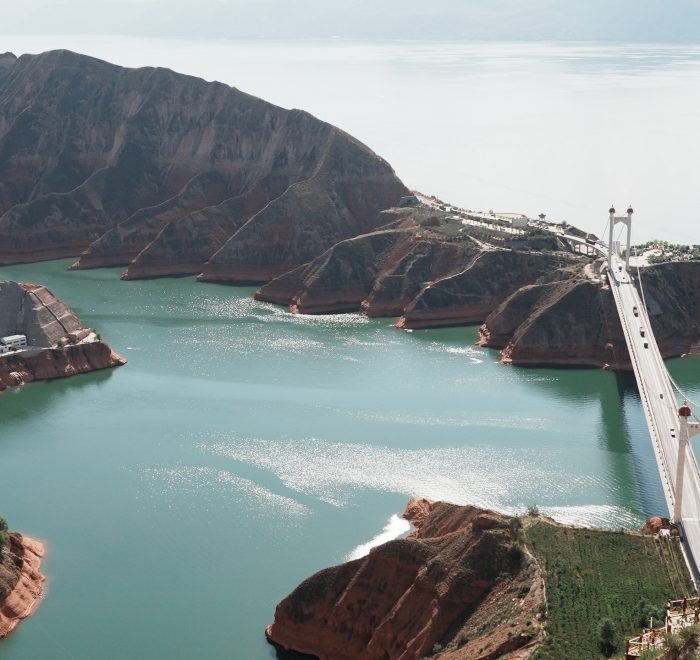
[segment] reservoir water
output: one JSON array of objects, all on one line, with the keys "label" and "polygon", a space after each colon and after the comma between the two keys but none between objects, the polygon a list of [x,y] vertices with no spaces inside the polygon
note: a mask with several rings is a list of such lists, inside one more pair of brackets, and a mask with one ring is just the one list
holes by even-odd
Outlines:
[{"label": "reservoir water", "polygon": [[[116,269],[69,272],[64,261],[0,268],[0,277],[45,283],[130,361],[123,368],[23,387],[0,396],[0,503],[12,525],[47,542],[48,595],[36,615],[0,646],[2,659],[183,658],[275,658],[262,633],[278,601],[311,572],[361,553],[375,537],[387,538],[403,530],[395,516],[415,494],[517,512],[533,504],[562,521],[611,527],[638,527],[646,514],[663,511],[664,502],[639,402],[632,384],[604,371],[520,369],[497,364],[498,353],[475,347],[476,327],[405,333],[391,327],[391,319],[371,320],[355,315],[293,316],[283,309],[251,300],[252,289],[197,283],[190,278],[121,282]],[[700,391],[696,358],[672,361],[673,374],[696,394]]]},{"label": "reservoir water", "polygon": [[[297,316],[251,299],[252,289],[200,284],[189,278],[120,283],[118,269],[68,272],[66,261],[0,268],[0,277],[46,284],[130,361],[125,368],[28,386],[0,395],[0,512],[16,528],[46,541],[47,596],[36,615],[0,646],[2,660],[200,658],[253,660],[276,657],[262,635],[278,601],[311,572],[367,550],[368,546],[405,530],[396,516],[414,494],[518,512],[533,504],[562,521],[610,527],[637,527],[646,515],[663,511],[664,503],[642,411],[632,381],[603,371],[520,369],[499,365],[497,352],[475,348],[476,327],[406,333],[391,328],[392,319],[370,320],[355,315]],[[225,82],[288,107],[302,107],[356,135],[388,159],[408,184],[471,208],[550,214],[599,232],[610,200],[636,203],[635,236],[699,243],[696,216],[700,51],[698,47],[505,44],[209,42],[48,36],[0,38],[0,51],[33,52],[63,46],[130,66],[159,65]],[[700,360],[684,359],[669,363],[674,377],[700,400]]]}]

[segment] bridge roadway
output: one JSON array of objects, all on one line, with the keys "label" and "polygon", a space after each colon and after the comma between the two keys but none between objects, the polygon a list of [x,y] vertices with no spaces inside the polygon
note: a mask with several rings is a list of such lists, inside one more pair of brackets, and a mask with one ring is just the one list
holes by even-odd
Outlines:
[{"label": "bridge roadway", "polygon": [[678,405],[670,378],[654,337],[646,308],[631,275],[626,269],[625,262],[618,254],[619,245],[615,244],[609,252],[608,263],[608,280],[616,304],[629,352],[652,442],[670,515],[673,517],[677,484],[681,486],[682,502],[680,520],[686,558],[696,578],[698,574],[698,561],[700,557],[700,472],[691,444],[687,444],[686,457],[682,474],[678,473],[678,463],[681,420],[678,414]]},{"label": "bridge roadway", "polygon": [[[669,374],[664,363],[652,330],[646,307],[632,276],[620,254],[620,245],[616,241],[609,250],[604,241],[591,242],[562,232],[562,237],[573,243],[586,244],[607,260],[608,281],[614,298],[631,360],[659,471],[670,517],[681,527],[684,553],[696,585],[700,587],[700,470],[691,444],[687,438],[682,474],[678,472],[678,461],[681,436],[681,420],[678,414],[678,405]],[[675,499],[679,484],[682,495],[679,521],[674,515]],[[694,423],[688,427],[691,436],[700,433],[700,424]]]}]

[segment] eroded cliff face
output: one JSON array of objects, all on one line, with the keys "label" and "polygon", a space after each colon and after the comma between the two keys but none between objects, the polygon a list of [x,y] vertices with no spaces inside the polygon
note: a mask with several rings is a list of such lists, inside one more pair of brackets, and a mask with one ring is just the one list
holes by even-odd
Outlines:
[{"label": "eroded cliff face", "polygon": [[126,364],[126,359],[113,352],[104,341],[94,341],[73,345],[68,345],[61,348],[53,348],[24,351],[0,356],[0,392],[7,387],[12,387],[35,381],[66,377],[119,366]]},{"label": "eroded cliff face", "polygon": [[[616,369],[632,369],[619,319],[610,290],[600,282],[579,275],[546,284],[523,287],[508,298],[486,319],[480,330],[482,345],[502,349],[503,361],[521,365],[551,365],[601,367],[606,365]],[[663,356],[667,358],[685,354],[700,353],[700,262],[676,262],[641,269],[641,280],[653,330]]]},{"label": "eroded cliff face", "polygon": [[0,281],[0,337],[15,334],[26,334],[29,346],[48,347],[55,345],[61,337],[82,327],[80,321],[66,305],[52,294],[46,287],[40,285],[7,281]]},{"label": "eroded cliff face", "polygon": [[28,345],[25,350],[0,354],[0,390],[38,380],[60,378],[123,365],[127,361],[113,352],[107,344],[83,326],[77,316],[47,288],[41,285],[0,280],[0,337],[17,334],[26,335]]},{"label": "eroded cliff face", "polygon": [[486,245],[466,234],[450,237],[443,236],[429,224],[421,224],[409,214],[383,213],[383,219],[395,218],[386,228],[339,242],[314,260],[277,278],[259,289],[255,297],[259,300],[287,305],[295,313],[323,313],[359,311],[369,316],[400,316],[397,326],[401,328],[428,328],[481,322],[506,298],[521,287],[549,277],[561,267],[575,263],[575,258],[567,252],[548,253],[520,252]]},{"label": "eroded cliff face", "polygon": [[484,250],[463,270],[433,283],[424,289],[406,308],[397,326],[402,328],[411,329],[480,323],[506,298],[523,286],[531,284],[573,261],[566,253],[536,253],[505,250]]},{"label": "eroded cliff face", "polygon": [[0,263],[14,263],[80,255],[74,268],[125,264],[127,278],[201,272],[203,279],[234,281],[266,281],[317,256],[335,242],[377,228],[378,211],[394,204],[407,191],[386,162],[344,132],[299,110],[285,110],[220,83],[211,83],[164,69],[127,69],[67,51],[51,51],[40,55],[4,56],[0,59]]},{"label": "eroded cliff face", "polygon": [[17,533],[11,533],[10,542],[0,558],[0,575],[3,579],[3,585],[9,582],[7,592],[0,595],[0,638],[5,637],[14,630],[21,621],[31,615],[36,609],[42,597],[44,577],[40,571],[40,565],[45,551],[42,543]]},{"label": "eroded cliff face", "polygon": [[[417,498],[410,502],[404,515],[415,525],[415,531],[408,538],[395,540],[372,549],[367,557],[321,571],[304,582],[277,606],[274,623],[267,628],[268,638],[282,647],[317,656],[322,660],[353,660],[357,658],[401,660],[418,659],[431,654],[435,643],[447,648],[442,657],[458,659],[499,658],[519,648],[533,645],[541,633],[539,626],[526,626],[526,619],[532,616],[543,599],[539,569],[518,546],[507,517],[470,506],[460,506]],[[512,597],[523,585],[527,594],[523,599]],[[478,627],[487,620],[488,626]]]}]

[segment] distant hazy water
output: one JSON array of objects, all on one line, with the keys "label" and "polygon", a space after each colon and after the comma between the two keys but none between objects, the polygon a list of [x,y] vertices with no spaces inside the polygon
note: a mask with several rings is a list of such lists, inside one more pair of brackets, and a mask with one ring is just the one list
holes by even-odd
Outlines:
[{"label": "distant hazy water", "polygon": [[305,109],[351,133],[388,159],[408,185],[470,208],[538,214],[542,212],[598,232],[604,228],[609,203],[614,202],[621,208],[632,202],[636,209],[634,236],[640,241],[658,237],[677,242],[700,243],[697,155],[700,151],[700,46],[426,42],[270,41],[179,40],[73,36],[0,36],[0,51],[35,52],[63,46],[128,66],[164,66],[209,79],[218,79],[283,106]]},{"label": "distant hazy water", "polygon": [[[634,527],[665,506],[639,402],[632,390],[623,388],[623,407],[614,374],[599,371],[527,370],[498,365],[496,352],[474,347],[475,327],[406,333],[390,328],[390,319],[370,320],[354,315],[294,316],[277,307],[252,301],[250,289],[195,283],[191,278],[119,282],[117,269],[68,272],[64,261],[0,269],[0,277],[45,283],[129,360],[127,367],[48,383],[38,383],[0,395],[0,511],[18,528],[47,541],[48,596],[35,617],[0,646],[2,659],[182,658],[251,659],[275,657],[262,635],[278,601],[313,571],[344,560],[375,537],[403,530],[395,517],[413,494],[519,512],[532,503],[559,519],[581,524]],[[697,359],[674,362],[677,377],[700,393]]]}]

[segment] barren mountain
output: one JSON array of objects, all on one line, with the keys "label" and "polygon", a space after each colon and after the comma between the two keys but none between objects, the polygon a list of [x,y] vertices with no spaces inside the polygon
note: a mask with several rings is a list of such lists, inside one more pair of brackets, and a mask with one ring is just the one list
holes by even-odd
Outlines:
[{"label": "barren mountain", "polygon": [[207,81],[158,68],[127,69],[68,51],[53,51],[37,55],[0,55],[0,264],[76,256],[75,268],[127,264],[127,278],[203,272],[203,278],[230,281],[265,281],[314,258],[334,243],[377,227],[377,212],[396,203],[406,189],[386,162],[346,133],[302,111],[283,109],[220,83]]}]

